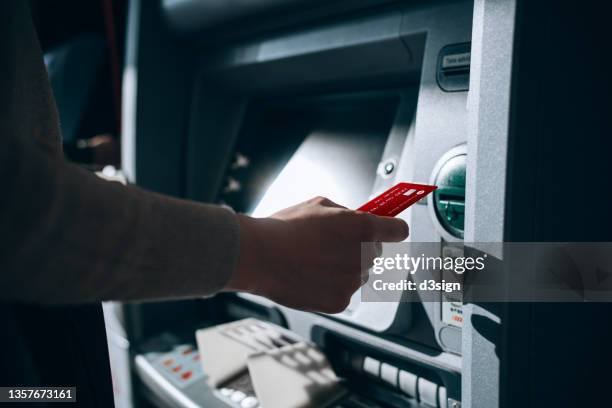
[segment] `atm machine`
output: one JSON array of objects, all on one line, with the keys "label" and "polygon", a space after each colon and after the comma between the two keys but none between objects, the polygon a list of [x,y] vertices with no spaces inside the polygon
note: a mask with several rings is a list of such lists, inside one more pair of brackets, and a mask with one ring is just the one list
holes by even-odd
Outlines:
[{"label": "atm machine", "polygon": [[[353,209],[400,180],[440,185],[440,190],[400,215],[409,223],[413,242],[439,242],[442,249],[455,242],[500,242],[508,238],[507,223],[509,168],[512,80],[516,17],[529,7],[517,10],[515,1],[282,1],[222,2],[186,0],[130,1],[123,106],[123,163],[128,179],[146,188],[199,201],[229,205],[237,211],[260,216],[320,194]],[[512,370],[505,372],[500,359],[501,336],[519,341],[507,348],[520,358],[524,338],[502,325],[502,316],[511,316],[510,321],[525,312],[525,307],[463,304],[459,301],[362,302],[358,292],[344,312],[333,315],[299,312],[252,295],[224,294],[208,299],[123,306],[123,321],[130,344],[133,397],[139,407],[258,406],[247,394],[234,396],[235,389],[216,390],[207,385],[194,338],[195,331],[248,318],[277,327],[289,337],[303,338],[323,353],[348,390],[344,399],[328,406],[365,407],[493,407],[504,405],[502,397],[521,383]]]}]

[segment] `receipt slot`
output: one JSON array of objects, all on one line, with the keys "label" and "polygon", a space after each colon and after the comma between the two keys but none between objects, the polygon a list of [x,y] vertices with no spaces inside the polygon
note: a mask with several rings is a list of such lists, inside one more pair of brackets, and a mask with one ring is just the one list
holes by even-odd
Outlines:
[{"label": "receipt slot", "polygon": [[461,145],[452,149],[443,156],[438,162],[434,169],[431,184],[437,184],[438,188],[434,193],[430,205],[430,209],[436,225],[440,231],[442,237],[450,241],[455,241],[463,239],[464,235],[465,197],[466,167],[466,145]]}]

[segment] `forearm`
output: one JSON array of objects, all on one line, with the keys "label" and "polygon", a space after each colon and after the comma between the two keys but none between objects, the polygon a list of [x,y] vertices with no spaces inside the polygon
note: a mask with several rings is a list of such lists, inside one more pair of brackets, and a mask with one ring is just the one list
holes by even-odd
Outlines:
[{"label": "forearm", "polygon": [[135,300],[208,295],[222,289],[233,272],[238,252],[238,227],[235,214],[223,208],[175,199],[99,179],[92,174],[16,138],[8,137],[9,141],[0,154],[0,164],[5,187],[5,197],[0,204],[1,245],[0,252],[0,298],[47,303],[67,303],[106,300]]}]

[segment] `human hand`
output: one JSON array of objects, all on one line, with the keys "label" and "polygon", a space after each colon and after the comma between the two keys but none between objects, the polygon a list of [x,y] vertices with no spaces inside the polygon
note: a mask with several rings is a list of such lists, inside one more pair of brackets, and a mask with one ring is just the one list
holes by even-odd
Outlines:
[{"label": "human hand", "polygon": [[369,267],[380,251],[380,242],[400,242],[408,236],[408,225],[399,218],[381,217],[344,208],[323,197],[318,197],[278,212],[268,218],[253,218],[239,214],[240,234],[240,253],[237,268],[228,285],[228,289],[248,292],[264,296],[278,303],[297,309],[337,314],[346,308],[352,295],[362,284],[362,242],[369,242],[373,246],[364,251],[365,266]]}]

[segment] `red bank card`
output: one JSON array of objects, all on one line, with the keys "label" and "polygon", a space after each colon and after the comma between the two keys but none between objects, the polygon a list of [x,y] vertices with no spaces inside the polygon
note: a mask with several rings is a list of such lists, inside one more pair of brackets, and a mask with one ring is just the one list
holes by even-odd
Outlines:
[{"label": "red bank card", "polygon": [[380,216],[385,216],[394,217],[403,211],[407,208],[423,198],[433,191],[437,189],[438,186],[408,183],[399,183],[357,209],[359,211],[368,212]]}]

